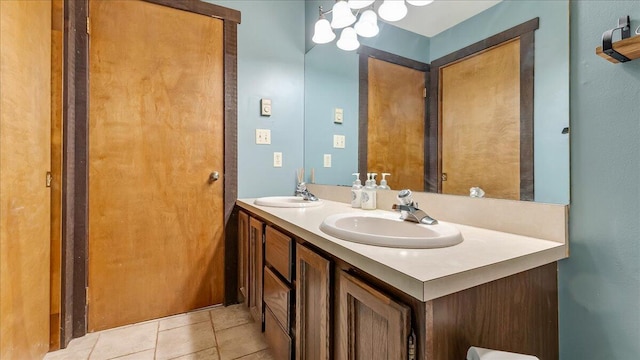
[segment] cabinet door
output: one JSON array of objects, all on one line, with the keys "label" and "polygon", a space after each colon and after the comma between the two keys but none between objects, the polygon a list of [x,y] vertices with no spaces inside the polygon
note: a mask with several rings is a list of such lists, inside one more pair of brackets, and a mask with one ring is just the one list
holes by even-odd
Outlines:
[{"label": "cabinet door", "polygon": [[238,300],[241,301],[248,306],[249,272],[249,217],[247,213],[243,211],[239,211],[238,216]]},{"label": "cabinet door", "polygon": [[250,311],[255,321],[262,323],[263,305],[262,293],[263,285],[263,240],[264,224],[251,216],[249,223],[249,305]]},{"label": "cabinet door", "polygon": [[338,278],[338,303],[336,349],[336,359],[361,360],[406,360],[408,355],[408,338],[411,332],[410,327],[410,307],[395,301],[385,294],[374,289],[360,280],[341,270]]},{"label": "cabinet door", "polygon": [[296,349],[295,353],[298,360],[325,360],[330,358],[330,265],[329,261],[304,246],[297,244],[296,249],[296,334],[295,343]]}]

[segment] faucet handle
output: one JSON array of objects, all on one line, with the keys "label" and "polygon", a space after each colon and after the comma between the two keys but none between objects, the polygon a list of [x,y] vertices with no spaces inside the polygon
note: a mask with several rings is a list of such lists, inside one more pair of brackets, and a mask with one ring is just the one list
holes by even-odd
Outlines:
[{"label": "faucet handle", "polygon": [[411,205],[414,203],[412,199],[412,193],[410,189],[404,189],[398,192],[397,198],[400,204],[405,205]]}]

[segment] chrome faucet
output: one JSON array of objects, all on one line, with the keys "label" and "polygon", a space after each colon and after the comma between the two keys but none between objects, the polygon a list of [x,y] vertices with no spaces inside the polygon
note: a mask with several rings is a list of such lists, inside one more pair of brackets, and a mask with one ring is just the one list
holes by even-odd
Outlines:
[{"label": "chrome faucet", "polygon": [[306,188],[306,184],[304,182],[300,182],[299,184],[298,182],[295,192],[295,196],[298,196],[303,198],[303,200],[308,201],[318,201],[318,198],[313,194]]},{"label": "chrome faucet", "polygon": [[411,199],[411,191],[407,189],[399,191],[398,198],[400,204],[394,204],[392,207],[393,210],[401,212],[401,219],[408,221],[415,222],[420,224],[433,225],[438,224],[437,220],[432,218],[422,210],[418,209],[418,204]]}]

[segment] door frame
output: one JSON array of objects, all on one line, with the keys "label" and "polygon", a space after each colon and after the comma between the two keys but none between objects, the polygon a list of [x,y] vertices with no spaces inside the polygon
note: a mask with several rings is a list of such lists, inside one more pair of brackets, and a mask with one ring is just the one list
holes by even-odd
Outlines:
[{"label": "door frame", "polygon": [[[425,74],[425,89],[429,89],[430,73],[431,65],[377,49],[366,46],[362,46],[358,49],[359,59],[359,109],[358,171],[362,175],[367,173],[368,163],[368,118],[369,70],[368,59],[372,58],[424,72]],[[427,140],[427,122],[429,115],[428,97],[425,97],[424,104],[424,112],[425,132],[424,137],[426,143]],[[425,143],[424,149],[425,191],[427,187],[426,181],[427,177],[428,158],[426,153],[428,148]]]},{"label": "door frame", "polygon": [[443,67],[518,37],[520,37],[520,200],[534,201],[534,74],[535,47],[534,38],[534,31],[539,28],[539,17],[530,20],[442,57],[431,62],[430,94],[429,101],[430,114],[426,125],[427,141],[425,163],[425,191],[442,193],[442,181],[440,175],[442,171],[442,150],[440,118],[440,72]]},{"label": "door frame", "polygon": [[[89,107],[89,36],[88,32],[89,0],[64,0],[64,19],[63,120],[62,236],[62,299],[60,339],[61,347],[65,348],[72,339],[86,335],[87,329],[88,232],[88,161],[89,137],[88,133]],[[225,276],[225,305],[236,301],[235,290],[237,286],[237,241],[237,215],[233,211],[237,194],[237,26],[241,21],[241,13],[235,10],[197,0],[141,0],[148,2],[223,20],[224,56],[224,180]]]}]

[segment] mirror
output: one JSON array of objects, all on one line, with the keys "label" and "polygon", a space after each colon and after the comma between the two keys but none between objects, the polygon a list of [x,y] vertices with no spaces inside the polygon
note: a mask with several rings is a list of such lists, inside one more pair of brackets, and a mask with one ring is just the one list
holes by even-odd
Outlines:
[{"label": "mirror", "polygon": [[[466,47],[535,18],[539,18],[539,28],[534,32],[535,42],[533,93],[533,201],[563,204],[569,203],[569,7],[568,0],[502,1],[436,1],[430,5],[418,8],[410,6],[406,23],[392,25],[379,21],[380,32],[376,37],[368,39],[359,38],[362,45],[413,60],[429,64]],[[304,160],[306,169],[314,169],[316,184],[351,186],[354,178],[351,174],[359,170],[359,118],[360,110],[359,87],[359,55],[357,51],[346,52],[337,48],[334,42],[316,46],[309,39],[305,57],[305,123]],[[311,37],[320,5],[329,10],[334,1],[306,1],[307,40]],[[479,9],[472,15],[449,8],[442,10],[445,2],[468,10],[471,4],[488,3],[484,9]],[[458,22],[457,24],[441,24],[445,29],[429,29],[424,25],[443,18]],[[344,148],[334,148],[334,135],[344,135]],[[335,121],[336,109],[342,109],[342,123]],[[433,20],[428,20],[424,12],[431,11]],[[430,147],[425,136],[425,149]],[[403,142],[402,137],[392,141]]]}]

